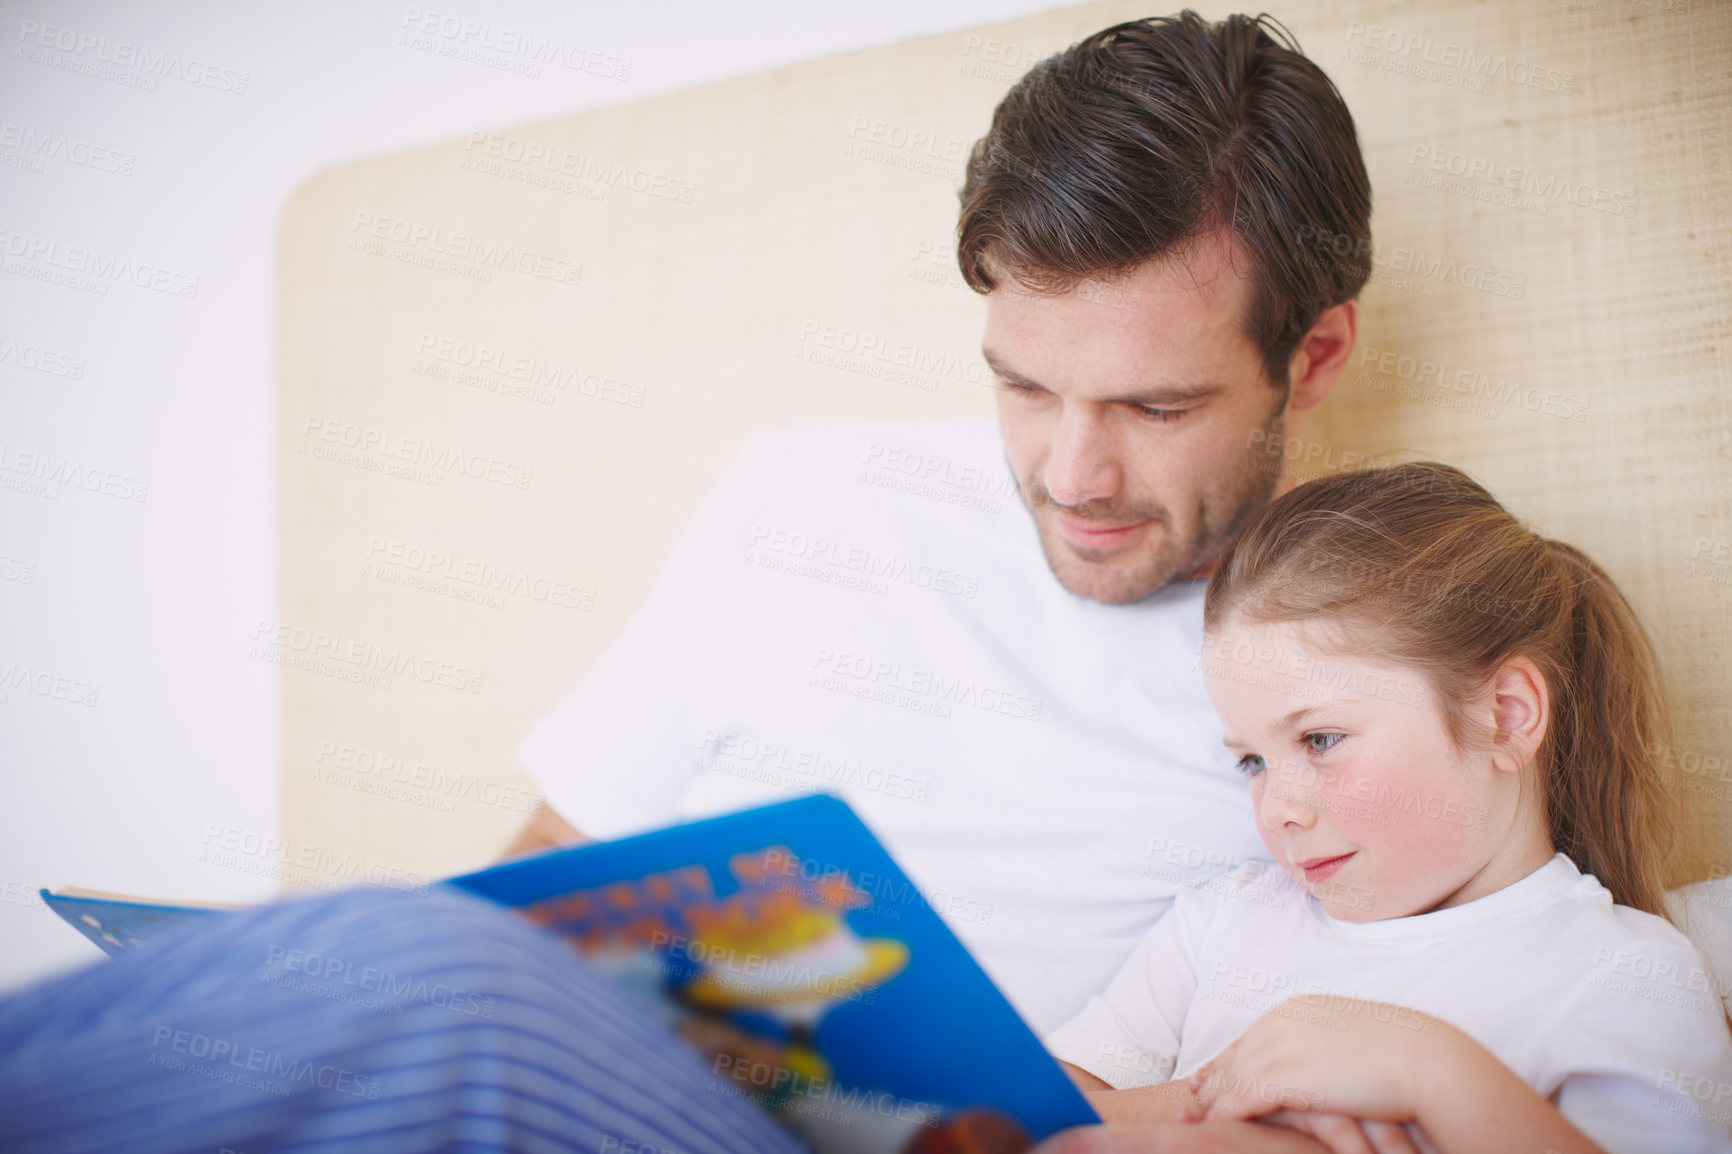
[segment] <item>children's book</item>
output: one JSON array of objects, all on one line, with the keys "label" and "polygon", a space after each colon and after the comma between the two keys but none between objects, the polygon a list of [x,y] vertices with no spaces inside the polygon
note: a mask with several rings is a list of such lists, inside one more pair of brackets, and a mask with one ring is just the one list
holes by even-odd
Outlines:
[{"label": "children's book", "polygon": [[50,908],[103,951],[113,956],[142,944],[166,931],[241,907],[214,903],[161,901],[74,887],[65,887],[58,891],[40,890],[41,897]]},{"label": "children's book", "polygon": [[[516,909],[527,919],[564,937],[595,967],[635,994],[703,1054],[729,1091],[758,1102],[821,1154],[923,1154],[1020,1151],[1062,1129],[1099,1121],[1085,1099],[866,826],[839,798],[814,795],[612,841],[551,850],[452,879],[445,883]],[[218,908],[138,902],[73,890],[42,897],[67,921],[112,954],[193,919],[222,915]]]}]

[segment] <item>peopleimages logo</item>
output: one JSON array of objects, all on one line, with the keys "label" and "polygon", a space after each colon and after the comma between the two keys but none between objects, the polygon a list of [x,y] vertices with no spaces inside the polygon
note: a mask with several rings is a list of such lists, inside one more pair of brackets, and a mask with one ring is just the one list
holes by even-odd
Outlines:
[{"label": "peopleimages logo", "polygon": [[1204,641],[1205,669],[1211,675],[1229,678],[1244,684],[1263,684],[1295,690],[1309,686],[1318,690],[1343,690],[1399,704],[1420,705],[1426,701],[1426,687],[1415,680],[1313,657],[1297,650],[1254,645],[1248,640],[1230,635],[1206,635]]},{"label": "peopleimages logo", "polygon": [[0,336],[0,365],[9,364],[48,375],[76,380],[83,380],[87,363],[85,358],[53,350],[40,345],[21,343],[16,339]]},{"label": "peopleimages logo", "polygon": [[[312,884],[317,888],[334,889],[344,883],[361,883],[420,895],[429,891],[431,880],[404,867],[240,827],[207,823],[198,862],[301,884]],[[311,875],[304,879],[299,874]]]},{"label": "peopleimages logo", "polygon": [[816,650],[807,684],[886,704],[896,704],[945,717],[951,716],[951,706],[960,705],[1016,719],[1039,722],[1045,700],[997,687],[983,685],[972,678],[844,651],[821,647]]},{"label": "peopleimages logo", "polygon": [[92,708],[97,704],[102,686],[70,676],[34,668],[14,662],[0,669],[0,705],[10,702],[14,693],[23,692]]},{"label": "peopleimages logo", "polygon": [[1525,297],[1527,279],[1487,264],[1463,262],[1404,246],[1390,247],[1369,238],[1356,239],[1303,224],[1295,235],[1320,259],[1357,260],[1369,256],[1374,273],[1397,274],[1423,282],[1446,284],[1516,300]]},{"label": "peopleimages logo", "polygon": [[698,762],[711,770],[754,780],[766,780],[782,786],[831,790],[844,787],[917,802],[926,802],[930,785],[928,780],[882,769],[857,758],[735,732],[724,733],[708,727],[697,745]]},{"label": "peopleimages logo", "polygon": [[[430,658],[407,649],[347,638],[341,634],[260,619],[255,626],[251,655],[270,657],[299,657],[314,663],[330,663],[385,682],[379,688],[390,688],[389,676],[405,676],[425,684],[479,694],[483,679],[482,671]],[[292,667],[303,668],[304,663],[282,661]]]},{"label": "peopleimages logo", "polygon": [[[419,1003],[473,1017],[492,1019],[496,1005],[493,997],[410,974],[405,974],[302,949],[272,943],[267,949],[265,981],[324,997],[339,992],[354,995],[378,995],[360,1002],[400,1014],[406,1003]],[[291,975],[304,976],[310,983],[297,982]]]},{"label": "peopleimages logo", "polygon": [[361,792],[385,793],[394,785],[427,792],[442,801],[463,800],[512,812],[539,813],[543,807],[542,799],[531,790],[497,781],[472,772],[446,770],[421,761],[378,752],[351,744],[321,741],[313,759],[325,774],[317,779],[354,788]]},{"label": "peopleimages logo", "polygon": [[301,451],[312,456],[382,472],[397,462],[413,478],[439,484],[445,474],[458,474],[510,487],[528,489],[533,477],[534,467],[432,442],[424,438],[410,437],[333,417],[310,415],[303,422]]},{"label": "peopleimages logo", "polygon": [[1501,53],[1477,50],[1471,46],[1422,34],[1352,20],[1347,28],[1346,39],[1349,44],[1362,43],[1369,49],[1381,52],[1388,61],[1398,61],[1408,67],[1389,69],[1397,72],[1412,70],[1423,78],[1428,76],[1427,68],[1477,81],[1473,91],[1481,91],[1485,80],[1495,79],[1518,86],[1567,95],[1576,91],[1576,75]]},{"label": "peopleimages logo", "polygon": [[1558,203],[1568,204],[1616,216],[1633,217],[1639,212],[1640,198],[1632,192],[1622,192],[1489,158],[1425,144],[1414,144],[1411,149],[1409,162],[1410,170],[1421,165],[1427,172],[1458,178],[1468,184],[1478,184],[1532,198],[1539,205],[1542,216],[1547,205]]},{"label": "peopleimages logo", "polygon": [[[551,37],[540,36],[523,29],[464,18],[452,13],[427,10],[412,5],[405,7],[400,26],[410,35],[425,38],[432,44],[478,52],[489,52],[530,65],[552,64],[571,71],[622,82],[630,80],[633,62]],[[527,74],[539,77],[539,69],[531,68]],[[415,41],[410,47],[423,47]]]},{"label": "peopleimages logo", "polygon": [[484,240],[475,235],[389,216],[357,210],[352,221],[349,247],[375,255],[391,255],[393,250],[366,248],[363,242],[372,241],[402,246],[408,253],[418,253],[429,258],[448,257],[469,263],[475,272],[485,274],[494,269],[511,271],[549,281],[575,286],[581,282],[582,263],[524,247]]},{"label": "peopleimages logo", "polygon": [[1587,421],[1589,401],[1552,390],[1524,386],[1505,377],[1494,378],[1483,372],[1454,366],[1432,359],[1368,345],[1359,350],[1358,367],[1423,388],[1456,393],[1468,398],[1513,407],[1579,422]]},{"label": "peopleimages logo", "polygon": [[[37,162],[44,160],[59,160],[72,165],[127,176],[133,173],[137,156],[111,147],[95,144],[90,141],[50,131],[42,131],[8,121],[0,124],[0,148],[13,150]],[[33,170],[42,171],[40,164]]]},{"label": "peopleimages logo", "polygon": [[31,492],[49,499],[58,499],[60,487],[79,489],[119,499],[143,503],[148,499],[150,482],[78,462],[69,457],[57,457],[50,453],[20,450],[0,442],[0,488]]},{"label": "peopleimages logo", "polygon": [[[451,371],[427,375],[441,375],[491,391],[500,391],[499,384],[488,379],[499,376],[548,393],[525,391],[525,397],[551,404],[553,392],[566,392],[580,397],[642,409],[646,388],[594,372],[582,372],[568,364],[552,363],[528,354],[509,351],[482,343],[422,334],[416,349],[416,355]],[[459,370],[474,370],[472,375],[460,375]]]},{"label": "peopleimages logo", "polygon": [[[250,77],[247,73],[121,40],[110,42],[107,37],[78,31],[69,27],[43,24],[33,20],[23,19],[16,39],[29,48],[48,48],[67,54],[77,65],[91,62],[139,72],[151,79],[177,79],[192,85],[240,95],[246,94]],[[150,82],[151,91],[157,86]]]},{"label": "peopleimages logo", "polygon": [[382,1083],[379,1078],[359,1075],[347,1068],[295,1059],[276,1051],[240,1044],[231,1040],[159,1024],[153,1031],[149,1064],[175,1069],[284,1096],[290,1094],[296,1082],[367,1099],[378,1099]]},{"label": "peopleimages logo", "polygon": [[754,550],[763,550],[789,559],[802,560],[850,572],[871,580],[904,584],[917,588],[974,599],[978,591],[979,576],[956,571],[892,554],[881,554],[875,549],[785,527],[757,523],[752,530],[749,543]]},{"label": "peopleimages logo", "polygon": [[578,184],[603,188],[618,187],[653,198],[692,204],[697,184],[661,172],[619,163],[562,147],[503,135],[476,131],[471,133],[465,147],[466,151],[480,150],[482,157],[542,171],[553,176],[568,177]]},{"label": "peopleimages logo", "polygon": [[197,299],[201,278],[159,265],[141,262],[90,247],[63,244],[57,239],[0,229],[0,253],[30,263],[8,271],[22,272],[37,267],[46,276],[46,269],[56,269],[73,278],[92,278],[87,284],[105,296],[108,283],[121,283],[186,299]]},{"label": "peopleimages logo", "polygon": [[370,536],[364,557],[372,566],[387,566],[398,575],[389,579],[394,583],[409,584],[411,578],[426,577],[436,583],[429,587],[439,593],[438,581],[462,586],[479,594],[507,594],[558,607],[586,611],[594,609],[596,591],[545,575],[532,573],[513,567],[503,567],[473,558],[463,558],[450,551],[430,549],[378,536]]}]

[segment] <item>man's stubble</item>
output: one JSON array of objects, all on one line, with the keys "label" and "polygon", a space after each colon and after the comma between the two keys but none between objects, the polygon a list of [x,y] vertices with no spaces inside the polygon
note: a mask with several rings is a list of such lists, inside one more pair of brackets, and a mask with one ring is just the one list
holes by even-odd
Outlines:
[{"label": "man's stubble", "polygon": [[[1280,480],[1280,456],[1258,451],[1256,445],[1278,446],[1283,443],[1287,398],[1284,394],[1262,426],[1262,439],[1247,435],[1245,451],[1223,489],[1207,491],[1192,532],[1184,541],[1172,536],[1172,516],[1165,506],[1155,502],[1115,504],[1085,502],[1075,506],[1058,506],[1038,478],[1025,489],[1019,481],[1018,491],[1035,522],[1044,555],[1055,578],[1073,594],[1107,604],[1127,604],[1149,597],[1175,580],[1198,575],[1240,536],[1271,499]],[[1044,520],[1033,511],[1043,506],[1062,510],[1080,519],[1108,521],[1155,520],[1165,529],[1153,551],[1114,561],[1092,562],[1081,556],[1050,520]]]}]

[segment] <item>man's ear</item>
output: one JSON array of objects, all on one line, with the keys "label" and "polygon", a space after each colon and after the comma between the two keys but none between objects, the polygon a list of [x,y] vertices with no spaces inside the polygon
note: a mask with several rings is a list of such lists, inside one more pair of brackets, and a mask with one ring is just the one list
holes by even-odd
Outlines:
[{"label": "man's ear", "polygon": [[1347,366],[1355,343],[1357,327],[1357,302],[1351,299],[1323,311],[1289,360],[1289,410],[1297,412],[1310,408],[1321,402]]},{"label": "man's ear", "polygon": [[1497,769],[1518,773],[1534,760],[1548,730],[1549,718],[1549,691],[1544,676],[1532,660],[1524,656],[1515,656],[1505,661],[1495,672],[1490,684],[1494,730],[1493,761]]}]

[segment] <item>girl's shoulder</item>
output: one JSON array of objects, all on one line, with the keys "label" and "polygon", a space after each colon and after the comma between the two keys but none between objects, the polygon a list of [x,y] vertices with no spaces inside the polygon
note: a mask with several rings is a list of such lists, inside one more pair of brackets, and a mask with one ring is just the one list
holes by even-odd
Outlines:
[{"label": "girl's shoulder", "polygon": [[1683,931],[1663,917],[1614,902],[1611,894],[1590,874],[1582,874],[1569,895],[1544,913],[1533,930],[1550,941],[1550,950],[1557,963],[1577,971],[1583,996],[1596,1002],[1613,995],[1613,1002],[1631,1001],[1644,1004],[1652,1011],[1664,1005],[1718,1019],[1721,993],[1718,980],[1697,945]]},{"label": "girl's shoulder", "polygon": [[1557,916],[1613,941],[1659,949],[1692,952],[1697,948],[1686,935],[1667,918],[1618,903],[1593,874],[1577,871],[1575,883],[1563,895],[1557,907]]}]

